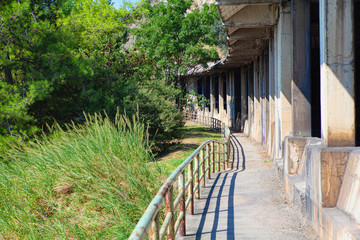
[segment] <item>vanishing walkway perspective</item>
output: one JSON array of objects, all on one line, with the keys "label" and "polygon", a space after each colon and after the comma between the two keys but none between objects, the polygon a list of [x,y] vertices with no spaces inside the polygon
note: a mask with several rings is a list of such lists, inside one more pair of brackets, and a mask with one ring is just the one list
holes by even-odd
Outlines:
[{"label": "vanishing walkway perspective", "polygon": [[186,237],[176,236],[177,239],[269,239],[289,240],[294,239],[318,239],[305,217],[301,214],[299,210],[294,208],[281,190],[281,183],[272,163],[267,160],[265,149],[260,145],[252,141],[240,133],[233,133],[231,137],[233,168],[226,171],[211,174],[211,179],[207,179],[205,187],[201,188],[200,199],[195,201],[195,210],[194,215],[187,214],[186,219]]}]

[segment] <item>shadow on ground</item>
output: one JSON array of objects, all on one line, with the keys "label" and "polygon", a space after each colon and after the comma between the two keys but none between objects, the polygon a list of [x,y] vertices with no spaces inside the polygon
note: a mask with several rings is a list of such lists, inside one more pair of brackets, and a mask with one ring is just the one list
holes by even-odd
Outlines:
[{"label": "shadow on ground", "polygon": [[[187,235],[187,237],[193,237],[197,240],[204,238],[203,234],[210,235],[210,239],[216,239],[216,233],[222,231],[222,232],[226,231],[226,239],[235,239],[235,235],[234,232],[235,228],[234,223],[235,223],[234,214],[234,204],[235,182],[238,173],[244,171],[246,168],[246,159],[243,148],[237,138],[231,135],[230,140],[231,138],[231,170],[227,172],[223,172],[218,174],[215,179],[211,187],[205,203],[204,211],[201,213],[201,218],[198,229],[196,234],[191,235]],[[205,232],[203,231],[207,214],[209,213],[210,201],[216,198],[216,204],[214,212],[214,218],[212,224],[212,228],[210,232]],[[227,209],[220,209],[221,198],[225,196],[222,193],[226,185],[225,184],[229,177],[231,178],[229,188],[229,194],[227,200]],[[219,223],[220,219],[219,218],[220,212],[224,212],[222,211],[227,211],[227,229],[218,230]],[[217,194],[214,194],[215,187],[219,188]],[[221,185],[219,187],[218,182],[221,181]],[[224,226],[223,221],[220,225]]]}]

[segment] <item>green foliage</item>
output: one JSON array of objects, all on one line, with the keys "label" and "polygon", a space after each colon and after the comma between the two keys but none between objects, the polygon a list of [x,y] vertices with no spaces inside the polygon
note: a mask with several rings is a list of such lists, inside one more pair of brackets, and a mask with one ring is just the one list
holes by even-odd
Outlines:
[{"label": "green foliage", "polygon": [[[183,100],[183,75],[193,66],[217,59],[216,51],[212,46],[217,42],[213,27],[215,9],[213,5],[190,11],[191,1],[172,0],[154,5],[146,4],[142,7],[127,6],[116,11],[109,0],[21,0],[5,0],[0,9],[0,100],[0,237],[16,239],[35,238],[47,239],[62,238],[126,238],[160,185],[160,171],[155,164],[144,164],[153,159],[147,133],[161,142],[173,138],[177,128],[183,125],[183,115],[179,110]],[[146,19],[136,31],[137,40],[135,48],[125,47],[130,31],[129,25],[142,16]],[[138,113],[138,118],[130,120],[119,115],[124,114],[133,115]],[[43,131],[42,140],[22,141],[34,138]],[[108,114],[106,118],[96,115],[82,115],[104,112]],[[55,127],[45,128],[56,123]]]},{"label": "green foliage", "polygon": [[200,108],[202,111],[203,106],[210,104],[210,101],[203,96],[205,95],[199,94],[193,89],[191,89],[191,90],[187,92],[183,100],[184,103],[185,101],[185,108],[189,108],[190,109],[195,107],[196,106]]},{"label": "green foliage", "polygon": [[38,1],[25,1],[20,4],[12,0],[10,3],[0,10],[1,18],[0,40],[4,48],[0,50],[0,90],[3,96],[0,100],[0,124],[6,131],[2,130],[1,134],[10,133],[10,135],[21,135],[24,130],[26,134],[30,134],[37,130],[33,127],[37,119],[36,113],[32,114],[28,112],[29,107],[37,101],[43,100],[49,97],[53,91],[60,89],[69,81],[74,80],[77,71],[80,65],[76,58],[71,57],[74,53],[73,42],[69,36],[67,30],[63,28],[58,28],[57,21],[61,14],[63,5],[57,2],[51,1]]},{"label": "green foliage", "polygon": [[129,118],[125,116],[117,115],[114,122],[98,115],[86,115],[87,121],[84,125],[71,125],[66,130],[58,126],[53,129],[51,138],[44,136],[44,140],[31,142],[20,151],[15,151],[14,156],[5,163],[0,163],[0,236],[16,239],[76,239],[80,238],[107,239],[112,238],[126,239],[160,186],[160,169],[153,164],[145,164],[153,159],[150,150],[151,146],[144,124],[139,123],[138,118]]},{"label": "green foliage", "polygon": [[220,49],[222,57],[225,57],[227,53],[228,49],[227,34],[222,22],[221,17],[220,19],[220,15],[218,12],[218,17],[215,21],[212,27],[216,33],[216,35],[215,37],[218,43],[219,44],[217,44]]},{"label": "green foliage", "polygon": [[155,59],[155,65],[165,76],[169,82],[175,82],[180,85],[181,76],[186,74],[187,70],[199,64],[205,65],[210,61],[218,59],[216,49],[212,46],[216,45],[215,32],[212,28],[217,15],[215,6],[205,4],[201,10],[197,8],[190,11],[192,0],[170,0],[165,2],[161,2],[154,5],[150,4],[145,5],[146,12],[145,17],[146,21],[143,21],[140,28],[133,31],[136,37],[136,46],[144,50],[148,57]]},{"label": "green foliage", "polygon": [[182,125],[182,114],[178,112],[174,100],[176,96],[172,87],[163,82],[157,70],[153,68],[154,58],[148,58],[144,51],[125,49],[124,44],[127,40],[128,24],[139,16],[142,8],[128,10],[124,8],[116,11],[107,0],[95,1],[91,0],[83,1],[40,1],[26,0],[20,4],[12,0],[1,10],[0,35],[5,48],[0,51],[0,91],[3,96],[0,100],[0,135],[7,135],[19,137],[36,133],[46,124],[52,124],[55,120],[59,123],[65,123],[70,121],[83,122],[82,112],[95,113],[104,110],[113,118],[117,108],[131,114],[137,112],[138,106],[141,116],[150,126],[149,130],[153,135],[157,132],[169,137],[176,126]]},{"label": "green foliage", "polygon": [[90,47],[94,44],[98,44],[103,38],[113,36],[123,32],[127,28],[127,24],[133,21],[133,14],[124,8],[117,10],[109,3],[109,0],[75,0],[68,3],[71,7],[70,15],[60,20],[61,24],[72,30],[78,36],[76,40],[82,48]]}]

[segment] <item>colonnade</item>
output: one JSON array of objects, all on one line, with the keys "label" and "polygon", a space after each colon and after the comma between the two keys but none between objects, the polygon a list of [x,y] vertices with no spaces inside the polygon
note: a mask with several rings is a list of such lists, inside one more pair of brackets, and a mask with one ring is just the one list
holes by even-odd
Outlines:
[{"label": "colonnade", "polygon": [[[228,28],[229,53],[225,61],[204,72],[192,77],[193,83],[191,87],[197,89],[199,94],[209,95],[210,104],[202,107],[195,106],[193,110],[200,114],[214,117],[223,121],[234,129],[241,131],[256,141],[264,145],[270,157],[279,165],[285,185],[285,189],[295,202],[300,202],[304,212],[311,220],[316,231],[324,238],[336,238],[334,234],[350,234],[350,230],[345,233],[336,233],[324,226],[320,215],[328,216],[328,220],[335,219],[327,209],[336,207],[340,213],[345,212],[356,218],[357,224],[360,224],[360,208],[354,206],[360,202],[360,171],[354,175],[354,169],[360,169],[360,150],[355,147],[359,136],[359,101],[359,86],[360,68],[359,57],[360,42],[355,36],[360,34],[359,11],[355,11],[360,5],[358,0],[293,0],[289,1],[269,0],[254,1],[242,0],[218,0],[217,4],[225,26]],[[226,14],[237,6],[240,10],[232,16]],[[206,91],[208,83],[210,87],[210,93]]]}]

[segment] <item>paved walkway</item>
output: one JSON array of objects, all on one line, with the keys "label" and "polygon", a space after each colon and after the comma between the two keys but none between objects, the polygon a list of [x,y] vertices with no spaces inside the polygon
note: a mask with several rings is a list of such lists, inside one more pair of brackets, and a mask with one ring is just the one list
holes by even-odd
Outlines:
[{"label": "paved walkway", "polygon": [[285,196],[281,189],[281,183],[271,162],[265,161],[267,160],[265,151],[263,147],[240,134],[232,134],[231,143],[233,148],[232,157],[234,160],[234,169],[218,173],[212,174],[211,179],[206,181],[206,187],[202,189],[200,194],[201,198],[195,202],[195,215],[191,216],[187,214],[187,237],[178,237],[178,239],[270,239],[288,240],[295,239],[318,239],[309,226],[306,219],[293,206]]}]

